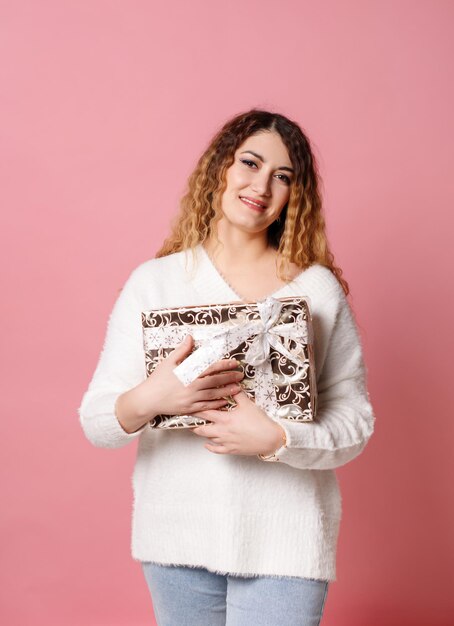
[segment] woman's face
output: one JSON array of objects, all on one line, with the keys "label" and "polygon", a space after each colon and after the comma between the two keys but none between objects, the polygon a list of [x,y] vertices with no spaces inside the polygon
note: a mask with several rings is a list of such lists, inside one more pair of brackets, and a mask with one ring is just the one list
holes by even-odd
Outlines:
[{"label": "woman's face", "polygon": [[[291,185],[293,178],[293,170],[287,149],[278,133],[267,131],[261,131],[247,138],[235,153],[233,164],[227,169],[227,186],[222,197],[222,206],[223,216],[220,222],[226,222],[230,225],[250,233],[266,233],[267,229],[279,216],[289,199]],[[260,205],[248,203],[247,199],[254,201]]]}]

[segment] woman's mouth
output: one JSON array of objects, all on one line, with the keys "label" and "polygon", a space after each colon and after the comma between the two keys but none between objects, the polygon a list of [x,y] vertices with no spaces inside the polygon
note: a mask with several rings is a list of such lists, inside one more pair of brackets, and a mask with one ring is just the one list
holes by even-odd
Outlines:
[{"label": "woman's mouth", "polygon": [[264,206],[259,205],[259,204],[240,196],[240,200],[250,208],[258,212],[263,213],[266,209],[266,207]]}]

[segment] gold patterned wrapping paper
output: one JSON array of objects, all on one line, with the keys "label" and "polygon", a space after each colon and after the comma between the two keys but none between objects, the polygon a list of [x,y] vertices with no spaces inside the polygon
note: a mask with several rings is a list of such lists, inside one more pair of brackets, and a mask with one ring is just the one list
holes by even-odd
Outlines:
[{"label": "gold patterned wrapping paper", "polygon": [[[194,351],[173,371],[186,386],[214,362],[224,358],[236,358],[245,377],[239,382],[247,395],[269,415],[300,422],[314,421],[317,408],[317,397],[313,340],[313,328],[309,297],[299,297],[276,298],[270,297],[258,302],[237,302],[142,311],[143,342],[147,377],[156,367],[189,333],[194,337]],[[186,428],[205,424],[210,422],[191,415],[159,415],[151,421],[150,425],[155,428]],[[232,410],[237,404],[232,396],[227,396],[228,404],[223,410]]]}]

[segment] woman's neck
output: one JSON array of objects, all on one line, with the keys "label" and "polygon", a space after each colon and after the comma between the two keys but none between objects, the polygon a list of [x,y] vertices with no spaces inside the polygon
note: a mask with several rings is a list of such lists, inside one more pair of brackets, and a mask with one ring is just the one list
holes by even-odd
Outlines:
[{"label": "woman's neck", "polygon": [[273,248],[269,246],[267,240],[260,233],[260,236],[250,236],[245,233],[236,233],[232,236],[227,236],[222,234],[218,235],[218,242],[213,235],[202,244],[212,259],[216,261],[218,265],[224,268],[228,268],[234,272],[236,268],[242,268],[256,266],[268,261],[272,258],[276,257],[277,251]]}]

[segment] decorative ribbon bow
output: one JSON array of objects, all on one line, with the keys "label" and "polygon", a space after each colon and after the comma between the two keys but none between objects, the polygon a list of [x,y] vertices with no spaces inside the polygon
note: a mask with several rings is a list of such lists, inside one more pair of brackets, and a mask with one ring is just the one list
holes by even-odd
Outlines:
[{"label": "decorative ribbon bow", "polygon": [[297,337],[303,341],[309,341],[306,325],[291,323],[276,326],[284,303],[270,296],[256,303],[261,318],[245,322],[238,320],[234,320],[213,326],[194,327],[191,333],[195,340],[207,340],[204,344],[197,349],[176,367],[173,372],[186,387],[213,363],[223,358],[224,355],[232,350],[252,335],[256,335],[245,353],[245,362],[261,369],[266,367],[271,347],[301,367],[305,365],[299,358],[288,351],[282,342],[282,338]]}]

